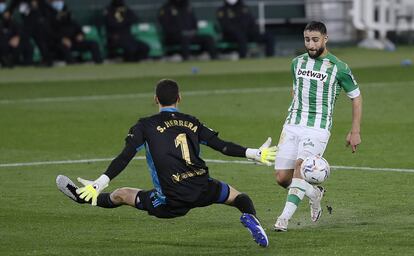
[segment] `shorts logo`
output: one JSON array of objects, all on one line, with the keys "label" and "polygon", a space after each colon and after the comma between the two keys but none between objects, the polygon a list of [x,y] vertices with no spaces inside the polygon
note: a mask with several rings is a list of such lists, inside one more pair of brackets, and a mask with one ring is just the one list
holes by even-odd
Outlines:
[{"label": "shorts logo", "polygon": [[303,143],[303,146],[306,147],[306,146],[315,147],[314,143],[309,139],[307,141]]},{"label": "shorts logo", "polygon": [[320,80],[321,82],[325,82],[328,75],[325,73],[317,71],[302,69],[298,69],[297,73],[297,77],[301,77],[302,78]]}]

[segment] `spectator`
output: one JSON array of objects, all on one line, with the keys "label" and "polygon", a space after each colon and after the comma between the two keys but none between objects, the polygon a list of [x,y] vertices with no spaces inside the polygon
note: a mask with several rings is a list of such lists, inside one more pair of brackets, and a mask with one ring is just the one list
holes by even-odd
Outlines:
[{"label": "spectator", "polygon": [[107,38],[109,55],[114,55],[115,51],[119,48],[123,50],[124,58],[125,61],[137,61],[148,58],[150,47],[145,43],[134,38],[131,33],[131,27],[133,24],[138,22],[138,18],[130,8],[125,4],[123,0],[112,0],[110,4],[107,8],[104,15],[107,34]]},{"label": "spectator", "polygon": [[98,43],[94,41],[89,40],[85,40],[85,36],[82,30],[80,25],[75,21],[72,18],[71,12],[69,11],[67,6],[63,0],[51,0],[51,6],[53,7],[52,26],[55,36],[56,40],[56,44],[58,53],[62,54],[65,61],[69,64],[71,64],[75,62],[74,58],[72,54],[73,51],[81,52],[85,52],[89,51],[91,53],[93,61],[96,63],[102,63],[102,59],[101,54]]},{"label": "spectator", "polygon": [[248,47],[248,43],[251,42],[263,43],[265,46],[265,52],[267,57],[274,56],[274,47],[275,41],[274,36],[268,33],[262,34],[260,33],[254,17],[251,13],[248,7],[244,4],[243,0],[225,0],[223,6],[218,9],[216,14],[222,33],[224,41],[233,42],[237,44],[239,56],[241,58],[246,58]]},{"label": "spectator", "polygon": [[198,29],[197,24],[197,20],[188,0],[168,0],[161,8],[159,12],[158,19],[163,32],[164,42],[165,46],[180,46],[180,52],[184,60],[188,59],[190,54],[190,44],[200,45],[201,51],[209,52],[210,58],[215,59],[217,56],[214,39],[208,35],[198,35],[197,32]]},{"label": "spectator", "polygon": [[23,63],[21,64],[28,65],[32,63],[33,48],[29,42],[21,40],[20,31],[18,26],[11,18],[5,19],[2,15],[6,9],[6,4],[5,0],[0,0],[0,59],[1,65],[4,67],[12,67],[16,64],[22,63],[20,59],[23,54]]},{"label": "spectator", "polygon": [[51,55],[49,51],[49,47],[48,43],[51,42],[52,33],[50,25],[48,21],[48,14],[50,7],[45,0],[11,0],[10,4],[6,10],[3,14],[3,18],[6,20],[10,20],[13,13],[17,8],[21,16],[23,22],[22,39],[24,41],[33,39],[36,44],[37,45],[42,56],[42,64],[48,66],[52,66],[53,62]]}]

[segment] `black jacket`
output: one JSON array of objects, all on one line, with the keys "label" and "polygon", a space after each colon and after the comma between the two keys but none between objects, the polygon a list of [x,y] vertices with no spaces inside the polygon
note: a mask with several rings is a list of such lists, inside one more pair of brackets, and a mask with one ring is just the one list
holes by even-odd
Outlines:
[{"label": "black jacket", "polygon": [[188,35],[195,34],[197,30],[197,21],[196,17],[192,8],[189,4],[187,0],[170,0],[162,6],[159,11],[158,18],[159,22],[166,37],[172,36],[183,35]]}]

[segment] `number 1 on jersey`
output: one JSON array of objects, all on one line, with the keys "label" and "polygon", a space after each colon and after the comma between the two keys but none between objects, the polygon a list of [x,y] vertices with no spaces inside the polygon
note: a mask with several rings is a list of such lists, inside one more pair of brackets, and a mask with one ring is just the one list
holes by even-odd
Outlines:
[{"label": "number 1 on jersey", "polygon": [[184,160],[185,160],[187,164],[191,164],[189,149],[187,141],[187,138],[185,133],[180,133],[175,139],[175,146],[178,147],[180,146],[181,148],[182,156]]}]

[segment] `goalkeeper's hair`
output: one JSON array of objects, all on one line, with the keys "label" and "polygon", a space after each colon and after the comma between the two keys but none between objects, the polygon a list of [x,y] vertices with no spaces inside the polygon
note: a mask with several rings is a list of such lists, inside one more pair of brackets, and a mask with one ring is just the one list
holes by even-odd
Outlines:
[{"label": "goalkeeper's hair", "polygon": [[165,106],[171,105],[177,103],[179,96],[179,87],[176,81],[169,79],[162,79],[157,83],[156,90],[156,95],[160,105]]},{"label": "goalkeeper's hair", "polygon": [[327,33],[327,29],[324,23],[323,23],[319,21],[312,21],[308,23],[305,28],[304,31],[317,31],[321,33],[322,35],[326,35]]}]

